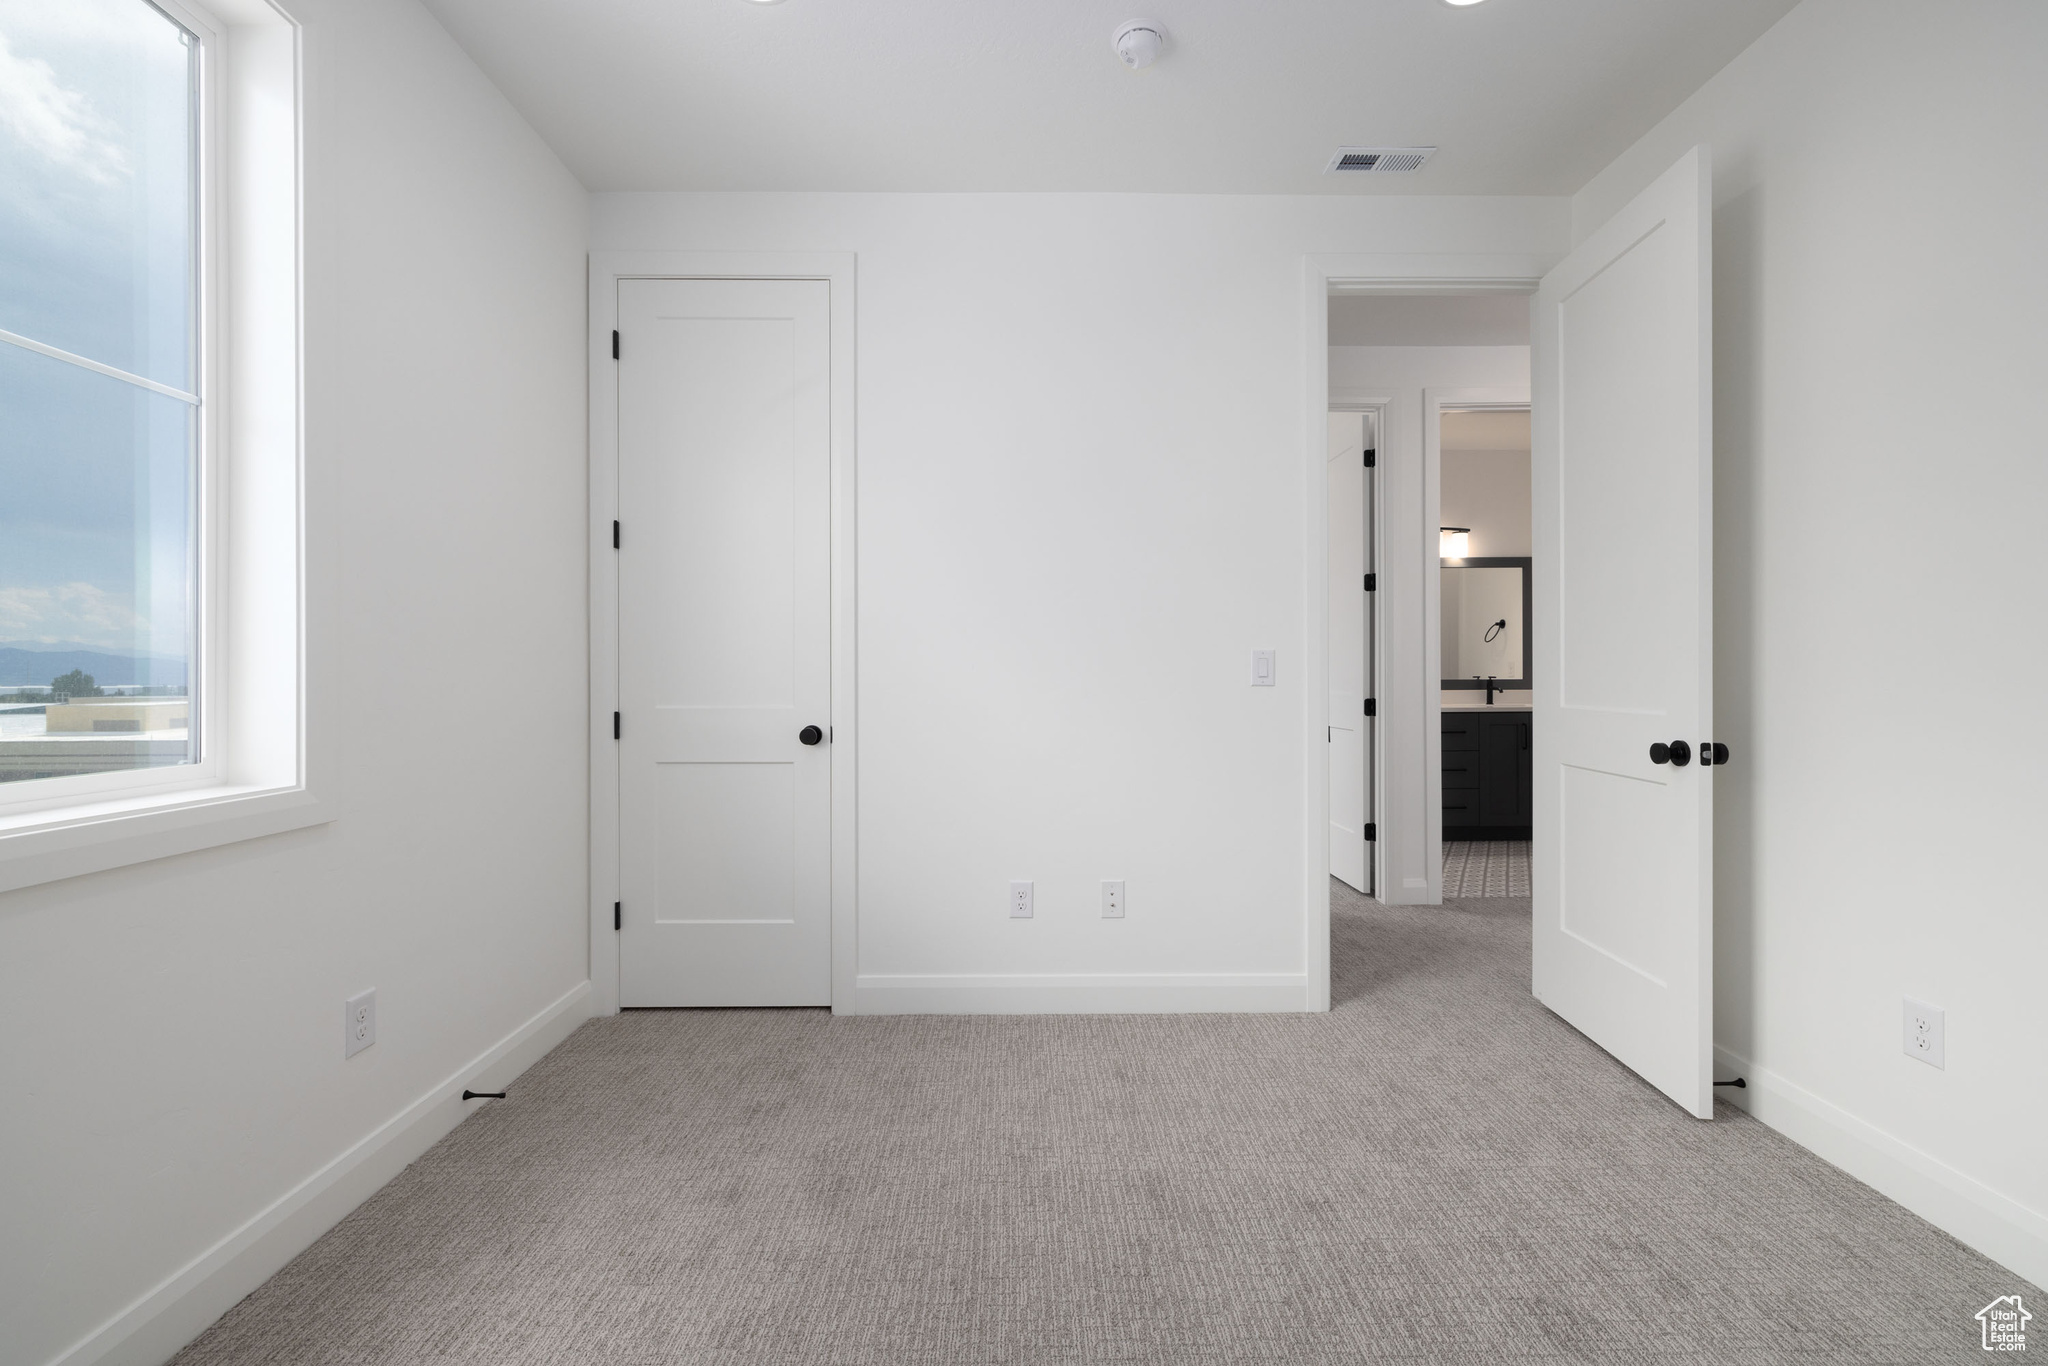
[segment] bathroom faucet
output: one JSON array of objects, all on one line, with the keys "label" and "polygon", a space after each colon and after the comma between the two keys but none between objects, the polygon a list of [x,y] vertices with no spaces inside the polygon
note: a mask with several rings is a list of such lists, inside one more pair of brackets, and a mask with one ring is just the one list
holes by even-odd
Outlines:
[{"label": "bathroom faucet", "polygon": [[[1506,692],[1505,688],[1499,687],[1496,683],[1496,676],[1489,675],[1484,677],[1484,684],[1486,693],[1485,704],[1489,706],[1494,705],[1494,695],[1496,691]],[[1481,676],[1475,675],[1474,679],[1479,680]]]}]

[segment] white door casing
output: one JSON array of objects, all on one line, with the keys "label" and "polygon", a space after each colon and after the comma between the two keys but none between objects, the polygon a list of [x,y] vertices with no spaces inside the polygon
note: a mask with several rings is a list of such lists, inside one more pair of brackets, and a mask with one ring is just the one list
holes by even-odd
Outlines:
[{"label": "white door casing", "polygon": [[[832,756],[830,295],[825,280],[622,279],[618,286],[619,717],[620,1003],[627,1006],[822,1005],[831,1003]],[[804,745],[799,733],[814,724],[827,738]]]},{"label": "white door casing", "polygon": [[1712,734],[1711,194],[1707,151],[1696,147],[1544,277],[1535,299],[1532,339],[1534,548],[1534,993],[1550,1008],[1698,1118],[1712,1116],[1712,768],[1651,761],[1652,744],[1683,741],[1695,752]]},{"label": "white door casing", "polygon": [[1368,851],[1362,830],[1368,818],[1366,695],[1367,598],[1362,585],[1368,559],[1364,469],[1362,463],[1366,414],[1355,412],[1329,413],[1328,510],[1329,533],[1328,648],[1328,705],[1330,792],[1330,863],[1332,875],[1361,893],[1371,891]]}]

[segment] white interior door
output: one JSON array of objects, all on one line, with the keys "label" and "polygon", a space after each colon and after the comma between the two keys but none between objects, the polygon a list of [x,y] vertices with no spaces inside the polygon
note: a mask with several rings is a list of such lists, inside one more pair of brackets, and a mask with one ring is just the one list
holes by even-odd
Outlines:
[{"label": "white interior door", "polygon": [[1545,277],[1534,301],[1534,917],[1533,990],[1549,1007],[1693,1114],[1712,1116],[1712,773],[1696,756],[1712,732],[1710,166],[1704,149],[1694,149]]},{"label": "white interior door", "polygon": [[620,1000],[626,1006],[829,1005],[830,1001],[829,284],[823,281],[638,279],[619,284]]},{"label": "white interior door", "polygon": [[1363,834],[1368,815],[1368,726],[1362,710],[1366,695],[1367,599],[1362,583],[1367,564],[1366,472],[1362,466],[1366,414],[1329,413],[1328,477],[1328,698],[1330,809],[1330,858],[1332,875],[1360,892],[1371,892],[1369,851]]}]

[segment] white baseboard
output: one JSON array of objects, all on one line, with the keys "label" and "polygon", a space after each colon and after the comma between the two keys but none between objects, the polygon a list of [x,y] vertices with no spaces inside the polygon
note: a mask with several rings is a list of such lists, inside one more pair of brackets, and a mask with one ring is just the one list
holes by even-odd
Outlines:
[{"label": "white baseboard", "polygon": [[583,981],[164,1281],[50,1362],[50,1366],[159,1366],[448,1133],[479,1103],[459,1100],[463,1089],[501,1089],[569,1036],[589,1015],[590,982]]},{"label": "white baseboard", "polygon": [[1298,1012],[1308,1009],[1307,976],[1298,974],[1064,974],[860,975],[855,982],[855,997],[848,1014],[944,1013],[948,1014]]},{"label": "white baseboard", "polygon": [[1745,1079],[1747,1088],[1718,1087],[1716,1095],[1750,1112],[1752,1116],[2038,1287],[2048,1287],[2048,1218],[1790,1081],[1718,1046],[1714,1051],[1718,1066]]}]

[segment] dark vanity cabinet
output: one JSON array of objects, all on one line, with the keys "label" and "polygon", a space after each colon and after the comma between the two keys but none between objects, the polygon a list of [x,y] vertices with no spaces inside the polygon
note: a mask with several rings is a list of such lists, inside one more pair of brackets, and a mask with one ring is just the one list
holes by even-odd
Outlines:
[{"label": "dark vanity cabinet", "polygon": [[1532,787],[1531,713],[1526,710],[1479,708],[1442,711],[1442,813],[1444,840],[1499,840],[1531,838]]}]

